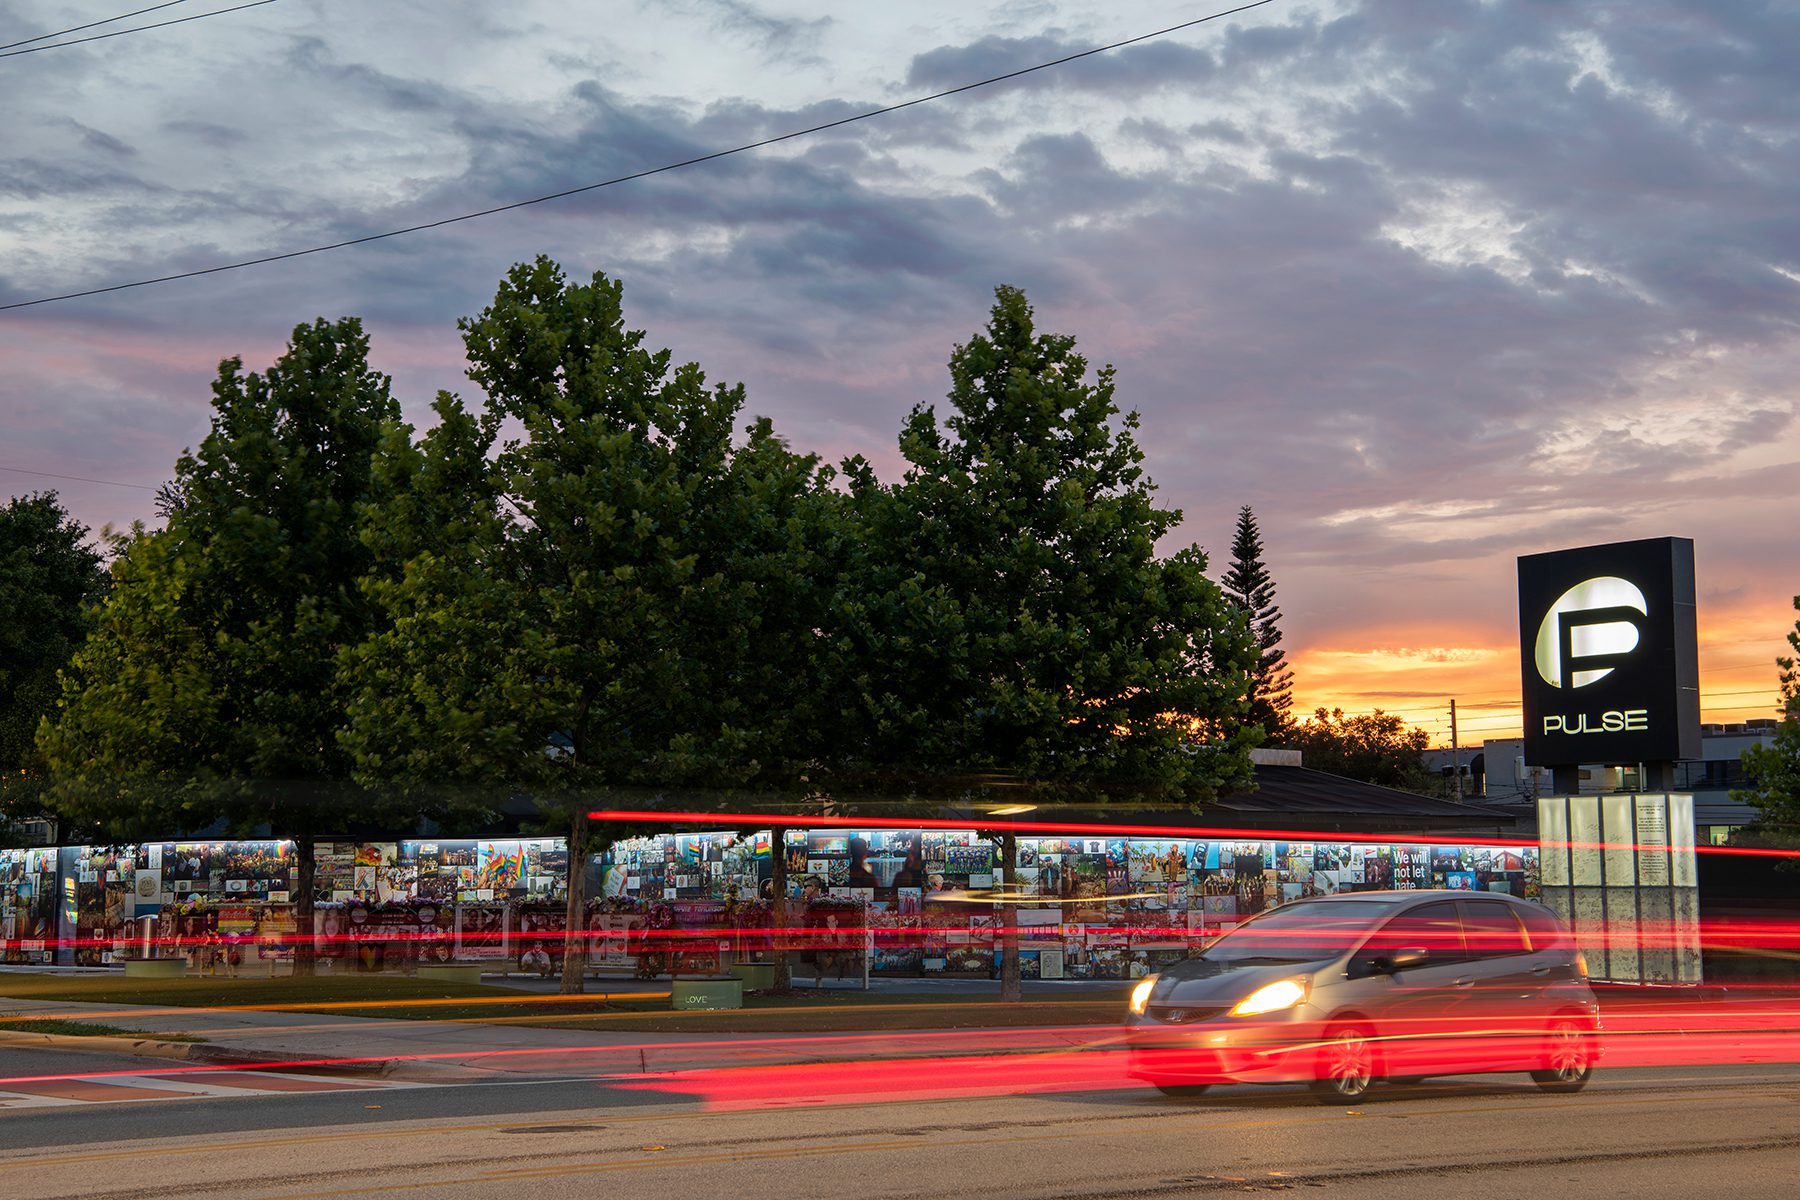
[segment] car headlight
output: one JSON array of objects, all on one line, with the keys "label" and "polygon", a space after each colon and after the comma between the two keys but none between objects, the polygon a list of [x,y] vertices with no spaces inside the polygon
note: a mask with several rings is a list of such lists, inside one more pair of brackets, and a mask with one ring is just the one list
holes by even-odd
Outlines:
[{"label": "car headlight", "polygon": [[1131,991],[1128,1007],[1130,1012],[1135,1015],[1144,1015],[1148,1001],[1159,976],[1151,974],[1144,977]]},{"label": "car headlight", "polygon": [[1283,979],[1264,986],[1251,994],[1230,1009],[1230,1015],[1235,1016],[1255,1015],[1289,1009],[1304,1000],[1308,993],[1306,982],[1300,979]]}]

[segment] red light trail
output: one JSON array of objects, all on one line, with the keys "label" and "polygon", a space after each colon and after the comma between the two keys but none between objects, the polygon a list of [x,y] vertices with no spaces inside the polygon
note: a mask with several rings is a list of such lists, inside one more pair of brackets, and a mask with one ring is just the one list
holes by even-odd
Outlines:
[{"label": "red light trail", "polygon": [[[588,812],[591,821],[744,827],[777,826],[805,829],[969,831],[979,829],[1057,837],[1069,835],[1093,835],[1151,841],[1201,840],[1223,842],[1281,841],[1331,845],[1462,846],[1539,849],[1538,840],[1471,834],[1456,836],[1434,835],[1359,834],[1297,830],[1100,823],[1024,821],[975,817],[956,819],[924,818],[881,818],[787,814],[607,809]],[[1696,853],[1747,857],[1800,858],[1800,849],[1695,845]],[[1629,843],[1555,841],[1545,845],[1587,850],[1637,850],[1642,848]]]}]

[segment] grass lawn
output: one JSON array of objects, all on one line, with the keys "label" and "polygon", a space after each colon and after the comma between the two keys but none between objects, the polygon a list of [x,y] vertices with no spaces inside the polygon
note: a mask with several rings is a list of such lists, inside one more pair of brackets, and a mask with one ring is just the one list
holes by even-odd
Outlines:
[{"label": "grass lawn", "polygon": [[[667,993],[606,993],[598,980],[586,996],[556,997],[485,985],[466,985],[385,975],[322,976],[310,979],[137,979],[0,972],[0,996],[27,1003],[33,1000],[217,1010],[244,1009],[382,1018],[496,1023],[633,1032],[813,1032],[1001,1027],[1115,1023],[1121,1017],[1126,984],[1115,994],[1080,991],[1003,1005],[996,995],[801,990],[785,996],[747,995],[743,1010],[671,1012]],[[0,1017],[0,1029],[22,1029],[22,1021]]]},{"label": "grass lawn", "polygon": [[197,1041],[201,1040],[182,1034],[165,1034],[124,1028],[110,1025],[57,1019],[27,1019],[23,1020],[7,1020],[0,1024],[0,1031],[9,1032],[66,1036],[119,1037],[165,1041]]}]

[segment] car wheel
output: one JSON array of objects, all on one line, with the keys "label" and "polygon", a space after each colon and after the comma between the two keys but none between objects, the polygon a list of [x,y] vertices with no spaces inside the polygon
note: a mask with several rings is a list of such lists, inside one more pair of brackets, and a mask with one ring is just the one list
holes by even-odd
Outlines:
[{"label": "car wheel", "polygon": [[1568,1094],[1580,1091],[1591,1077],[1593,1057],[1590,1032],[1576,1021],[1564,1019],[1557,1022],[1549,1032],[1545,1056],[1546,1068],[1530,1071],[1531,1078],[1546,1092]]},{"label": "car wheel", "polygon": [[1173,1097],[1184,1098],[1196,1097],[1202,1095],[1208,1091],[1212,1085],[1203,1083],[1195,1084],[1182,1084],[1156,1083],[1155,1086],[1166,1095]]},{"label": "car wheel", "polygon": [[1368,1030],[1355,1026],[1342,1026],[1329,1032],[1321,1048],[1316,1078],[1311,1085],[1313,1092],[1323,1103],[1346,1103],[1358,1101],[1368,1095],[1377,1077],[1374,1047]]}]

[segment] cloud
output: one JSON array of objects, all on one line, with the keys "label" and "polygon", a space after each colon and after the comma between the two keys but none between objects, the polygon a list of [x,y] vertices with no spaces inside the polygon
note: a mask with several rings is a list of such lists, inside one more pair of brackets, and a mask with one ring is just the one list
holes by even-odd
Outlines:
[{"label": "cloud", "polygon": [[[0,317],[9,367],[0,402],[31,459],[152,484],[205,426],[207,379],[226,353],[263,365],[298,320],[360,313],[413,416],[438,386],[464,389],[454,319],[480,309],[508,264],[547,251],[578,275],[602,268],[624,280],[630,318],[717,378],[740,379],[795,445],[895,465],[894,439],[904,411],[945,392],[944,360],[983,320],[995,283],[1025,286],[1046,328],[1075,334],[1090,360],[1118,364],[1120,402],[1142,411],[1150,471],[1187,519],[1178,538],[1223,548],[1238,504],[1255,506],[1288,619],[1289,646],[1402,645],[1397,632],[1455,619],[1443,645],[1499,645],[1512,637],[1511,558],[1561,545],[1676,532],[1697,537],[1722,624],[1793,594],[1778,565],[1800,559],[1794,523],[1751,519],[1800,485],[1800,165],[1800,93],[1782,49],[1800,40],[1800,12],[1775,3],[1629,5],[1438,1],[1285,5],[756,152],[351,251]],[[0,99],[17,118],[0,158],[0,297],[21,298],[335,240],[586,185],[1028,66],[1134,32],[1117,16],[1068,4],[829,11],[728,2],[645,7],[617,29],[594,29],[546,1],[379,6],[326,26],[299,14],[162,41],[0,73]],[[78,514],[95,525],[133,511],[131,499],[93,493]],[[1417,664],[1451,682],[1466,663]]]},{"label": "cloud", "polygon": [[[1094,90],[1131,95],[1165,88],[1191,86],[1208,80],[1219,68],[1210,49],[1174,41],[1156,41],[1131,46],[1026,76],[1017,86],[1061,90]],[[913,57],[905,75],[910,87],[943,90],[997,77],[1092,50],[1096,42],[1086,39],[1073,39],[1052,34],[1023,38],[989,36],[963,46],[943,46]]]},{"label": "cloud", "polygon": [[831,16],[808,18],[774,16],[742,0],[686,0],[673,8],[709,19],[714,28],[747,36],[773,59],[800,65],[817,61],[816,48],[822,35],[834,23]]}]

